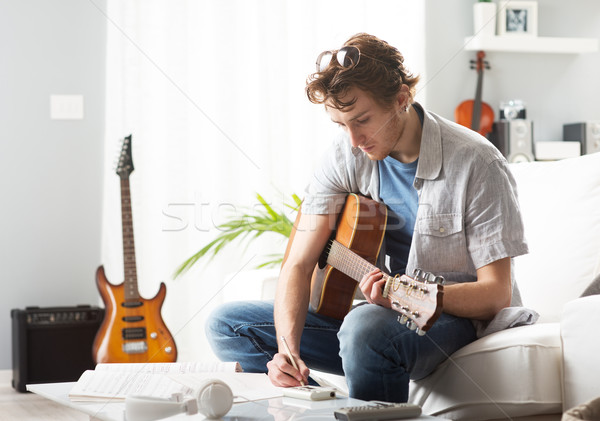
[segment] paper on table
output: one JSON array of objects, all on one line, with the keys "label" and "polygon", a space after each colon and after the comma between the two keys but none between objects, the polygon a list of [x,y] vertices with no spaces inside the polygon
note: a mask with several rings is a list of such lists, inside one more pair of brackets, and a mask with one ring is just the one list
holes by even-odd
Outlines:
[{"label": "paper on table", "polygon": [[181,384],[172,380],[166,375],[162,373],[135,372],[101,371],[87,370],[82,375],[70,392],[68,397],[73,401],[121,400],[124,400],[127,395],[138,395],[149,396],[168,399],[175,393],[191,394],[193,391]]},{"label": "paper on table", "polygon": [[274,398],[283,396],[283,388],[274,386],[271,382],[266,374],[258,373],[247,373],[214,372],[210,373],[197,373],[175,374],[169,374],[168,377],[192,390],[197,389],[199,385],[208,379],[216,378],[226,383],[232,390],[235,403],[249,401]]},{"label": "paper on table", "polygon": [[209,372],[241,372],[242,368],[238,362],[206,362],[187,362],[165,363],[101,363],[96,365],[95,370],[97,371],[128,372],[173,373]]},{"label": "paper on table", "polygon": [[239,363],[184,362],[182,363],[127,363],[97,364],[96,369],[84,372],[69,394],[69,398],[74,401],[117,400],[123,400],[128,395],[141,395],[162,398],[170,398],[174,393],[193,394],[192,390],[169,378],[167,374],[206,372],[213,375],[217,372],[229,372],[242,371]]}]

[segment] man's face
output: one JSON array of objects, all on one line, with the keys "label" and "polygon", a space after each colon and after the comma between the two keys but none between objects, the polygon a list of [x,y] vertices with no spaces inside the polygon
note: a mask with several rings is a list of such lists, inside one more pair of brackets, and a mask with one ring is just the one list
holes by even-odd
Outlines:
[{"label": "man's face", "polygon": [[361,149],[372,160],[382,160],[397,148],[405,125],[401,117],[402,110],[398,102],[390,109],[383,108],[367,93],[357,88],[352,88],[341,100],[346,101],[356,98],[354,105],[341,111],[326,103],[326,108],[333,122],[337,123],[349,135],[352,146]]}]

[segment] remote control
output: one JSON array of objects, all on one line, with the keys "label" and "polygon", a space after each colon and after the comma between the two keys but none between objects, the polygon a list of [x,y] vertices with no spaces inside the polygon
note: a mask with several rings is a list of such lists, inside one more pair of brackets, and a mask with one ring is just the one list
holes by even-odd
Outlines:
[{"label": "remote control", "polygon": [[388,420],[415,417],[421,416],[421,409],[418,405],[407,403],[392,403],[373,401],[373,405],[369,405],[341,408],[334,411],[335,418],[342,421],[382,420]]}]

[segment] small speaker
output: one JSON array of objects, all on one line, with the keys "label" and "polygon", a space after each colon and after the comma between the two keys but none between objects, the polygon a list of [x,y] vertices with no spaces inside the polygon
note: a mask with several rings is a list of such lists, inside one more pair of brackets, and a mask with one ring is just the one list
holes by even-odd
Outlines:
[{"label": "small speaker", "polygon": [[95,364],[92,357],[92,348],[94,339],[103,318],[104,310],[100,308],[85,305],[73,307],[53,307],[49,308],[29,307],[24,310],[18,309],[11,309],[12,329],[12,357],[13,375],[12,384],[13,388],[20,392],[26,392],[26,384],[76,381],[85,370],[94,368]]},{"label": "small speaker", "polygon": [[581,154],[589,154],[597,152],[600,152],[600,121],[589,121],[577,123],[567,124],[563,125],[563,141],[576,141],[581,143]]},{"label": "small speaker", "polygon": [[534,161],[533,144],[533,124],[531,120],[518,119],[513,120],[501,120],[494,123],[491,139],[492,142],[507,159],[511,163]]}]

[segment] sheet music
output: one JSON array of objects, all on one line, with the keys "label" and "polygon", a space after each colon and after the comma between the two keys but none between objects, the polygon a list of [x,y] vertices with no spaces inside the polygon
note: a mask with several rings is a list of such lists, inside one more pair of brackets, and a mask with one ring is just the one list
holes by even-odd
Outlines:
[{"label": "sheet music", "polygon": [[217,377],[217,373],[228,372],[233,375],[237,369],[242,370],[238,363],[221,363],[191,362],[189,363],[128,363],[98,364],[95,370],[88,370],[84,372],[69,394],[69,398],[74,401],[89,401],[106,399],[115,400],[124,400],[127,395],[142,395],[168,399],[175,393],[182,393],[186,395],[193,395],[193,390],[189,387],[170,378],[169,375],[189,375],[195,373],[205,373],[209,376]]},{"label": "sheet music", "polygon": [[96,400],[100,399],[119,400],[124,400],[127,395],[138,395],[149,396],[168,399],[175,393],[182,393],[188,395],[194,393],[189,388],[171,379],[164,374],[158,373],[143,373],[121,372],[104,371],[96,372],[92,370],[87,370],[80,378],[69,394],[70,399],[76,401]]}]

